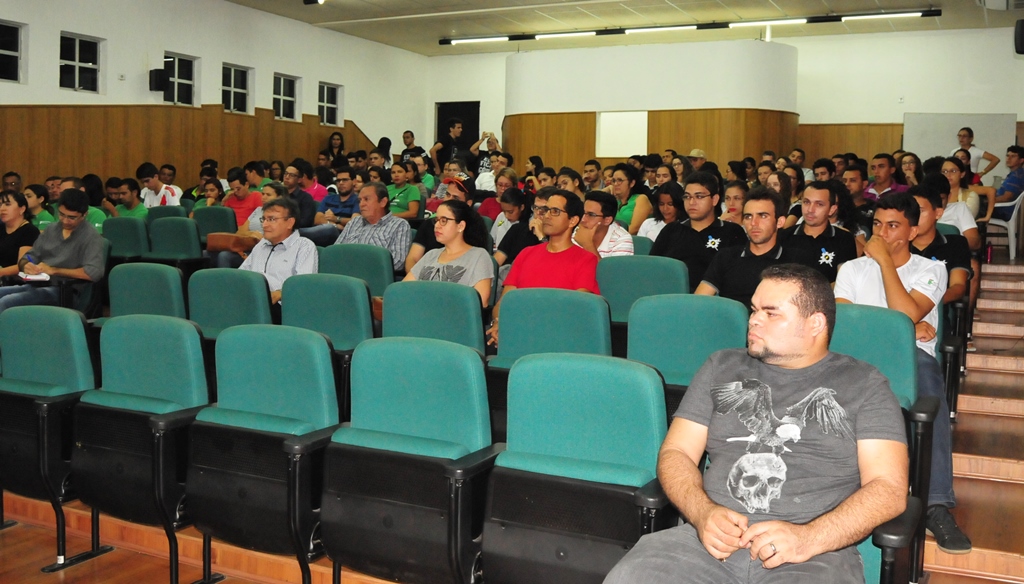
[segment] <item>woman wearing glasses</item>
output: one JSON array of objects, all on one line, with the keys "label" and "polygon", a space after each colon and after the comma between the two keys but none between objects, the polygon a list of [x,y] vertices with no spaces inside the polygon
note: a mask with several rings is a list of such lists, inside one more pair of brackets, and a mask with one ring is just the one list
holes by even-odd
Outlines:
[{"label": "woman wearing glasses", "polygon": [[439,207],[433,222],[434,237],[443,247],[426,252],[412,268],[404,280],[409,281],[417,280],[454,282],[473,287],[480,294],[482,306],[487,308],[494,276],[493,265],[486,247],[486,239],[478,242],[479,234],[483,232],[481,218],[468,204],[455,199],[444,201]]},{"label": "woman wearing glasses", "polygon": [[651,215],[653,209],[650,200],[643,192],[643,185],[639,182],[636,169],[630,165],[623,163],[616,165],[612,177],[611,191],[619,203],[619,209],[615,216],[615,221],[620,223],[627,227],[630,235],[636,235],[644,221]]},{"label": "woman wearing glasses", "polygon": [[[975,217],[977,222],[986,222],[991,218],[995,199],[995,189],[978,185],[969,186],[966,172],[969,167],[962,162],[958,157],[952,156],[945,160],[941,168],[941,172],[950,184],[950,191],[949,204],[958,203],[965,203],[972,217]],[[987,210],[984,217],[978,218],[980,207],[979,194],[986,196],[988,200]]]}]

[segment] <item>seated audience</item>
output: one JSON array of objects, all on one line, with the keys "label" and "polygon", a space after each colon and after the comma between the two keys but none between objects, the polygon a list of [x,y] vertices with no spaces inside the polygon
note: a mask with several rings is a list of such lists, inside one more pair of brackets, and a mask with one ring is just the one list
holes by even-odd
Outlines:
[{"label": "seated audience", "polygon": [[406,257],[409,250],[410,227],[407,221],[392,214],[389,209],[389,200],[387,186],[378,182],[369,182],[359,192],[359,203],[360,215],[354,216],[336,240],[335,244],[357,243],[384,247],[390,251],[394,270],[398,272],[404,270]]},{"label": "seated audience", "polygon": [[601,258],[616,256],[633,255],[634,251],[632,237],[624,228],[614,222],[614,216],[617,209],[617,202],[614,196],[608,193],[598,192],[586,194],[583,216],[573,235],[573,243]]},{"label": "seated audience", "polygon": [[643,185],[639,180],[638,173],[631,165],[621,163],[615,166],[611,182],[611,192],[618,201],[619,208],[614,220],[627,227],[629,234],[637,234],[641,225],[650,215],[652,211],[652,206]]},{"label": "seated audience", "polygon": [[299,210],[296,220],[298,228],[302,229],[313,225],[317,207],[317,203],[309,192],[302,188],[301,179],[307,166],[312,168],[308,161],[297,159],[285,168],[282,183],[289,192],[289,196],[297,203]]},{"label": "seated audience", "polygon": [[244,260],[239,269],[261,273],[267,280],[271,295],[271,303],[277,305],[281,299],[281,291],[285,280],[293,275],[318,273],[318,254],[315,244],[300,236],[295,226],[295,218],[297,211],[297,203],[286,197],[278,197],[264,204],[262,217],[263,237]]},{"label": "seated audience", "polygon": [[557,189],[553,187],[546,187],[537,192],[532,199],[524,193],[524,210],[520,213],[518,222],[511,226],[494,253],[494,257],[499,267],[499,281],[503,282],[512,264],[522,250],[528,247],[541,243],[545,238],[542,221],[534,212],[538,207],[545,207],[549,195]]},{"label": "seated audience", "polygon": [[264,186],[265,186],[274,180],[266,177],[266,170],[262,163],[256,160],[247,162],[243,168],[248,186],[251,191],[260,192]]},{"label": "seated audience", "polygon": [[[189,216],[193,217],[196,209],[221,205],[225,198],[225,193],[219,180],[215,179],[206,179],[202,186],[202,196],[197,199]],[[246,198],[253,192],[244,188]],[[232,199],[237,198],[233,188],[230,196]]]},{"label": "seated audience", "polygon": [[897,183],[895,179],[896,167],[895,157],[886,153],[878,153],[872,159],[870,165],[870,172],[874,179],[864,190],[864,197],[871,200],[879,200],[884,194],[905,192],[909,186]]},{"label": "seated audience", "polygon": [[490,233],[493,243],[492,252],[497,250],[503,239],[512,227],[519,222],[525,211],[528,204],[527,196],[519,188],[508,188],[499,196],[499,204],[502,212],[493,223]]},{"label": "seated audience", "polygon": [[[124,178],[115,193],[117,203],[116,206],[104,200],[104,208],[114,217],[134,217],[145,219],[148,217],[148,209],[142,202],[140,196],[140,185],[135,179],[129,178]],[[220,184],[219,181],[213,181],[219,188]]]},{"label": "seated audience", "polygon": [[681,219],[685,212],[685,206],[683,202],[684,189],[674,179],[657,187],[652,196],[657,203],[652,210],[652,216],[643,222],[637,235],[655,241],[666,225],[674,223]]},{"label": "seated audience", "polygon": [[9,171],[2,176],[2,186],[3,190],[9,190],[17,192],[21,192],[22,188],[22,178],[20,174],[13,171]]},{"label": "seated audience", "polygon": [[744,199],[750,187],[746,181],[731,181],[725,185],[722,206],[722,213],[720,217],[723,221],[727,221],[732,222],[738,225],[742,225],[742,207]]},{"label": "seated audience", "polygon": [[920,158],[915,153],[907,152],[900,158],[900,168],[897,170],[896,177],[897,182],[911,186],[915,186],[921,183],[924,174]]},{"label": "seated audience", "polygon": [[585,184],[580,174],[573,169],[568,167],[563,167],[558,171],[558,175],[556,181],[558,188],[571,192],[577,195],[581,200],[585,200]]},{"label": "seated audience", "polygon": [[358,197],[355,193],[353,180],[355,172],[351,167],[343,166],[334,170],[336,174],[335,191],[328,194],[319,204],[314,220],[314,226],[300,229],[300,234],[320,246],[330,245],[337,239],[338,233],[350,220],[353,214],[358,213]]},{"label": "seated audience", "polygon": [[602,178],[600,161],[592,159],[584,162],[584,171],[583,175],[584,183],[584,191],[588,192],[592,190],[602,190],[605,186]]},{"label": "seated audience", "polygon": [[[493,263],[486,248],[486,239],[479,239],[479,233],[483,232],[482,221],[470,205],[456,199],[451,199],[441,204],[433,220],[434,237],[443,247],[427,252],[408,272],[404,280],[409,281],[416,280],[454,282],[473,287],[479,293],[483,307],[487,307],[490,298],[494,275]],[[480,223],[480,227],[470,228],[475,223]]]},{"label": "seated audience", "polygon": [[421,196],[418,188],[409,183],[408,170],[402,164],[392,166],[390,173],[392,183],[386,187],[390,198],[390,211],[397,217],[405,219],[412,219],[418,217],[421,203]]},{"label": "seated audience", "polygon": [[832,159],[826,158],[822,158],[815,161],[812,166],[812,170],[815,181],[824,181],[836,178],[836,166]]},{"label": "seated audience", "polygon": [[[835,321],[835,302],[827,282],[815,271],[803,266],[781,265],[766,269],[753,297],[746,348],[715,352],[696,374],[676,413],[658,456],[658,477],[668,497],[686,519],[686,523],[643,536],[607,576],[604,584],[665,583],[685,581],[714,582],[864,582],[863,565],[855,545],[879,525],[904,511],[910,477],[903,415],[885,377],[871,365],[828,350]],[[792,436],[777,440],[773,406],[797,422]],[[701,464],[706,450],[712,462],[705,470]]]},{"label": "seated audience", "polygon": [[[0,191],[0,221],[3,225],[0,235],[0,276],[13,276],[18,274],[19,270],[18,265],[20,260],[31,248],[40,234],[39,230],[31,221],[31,213],[25,196],[21,192],[10,190]],[[35,193],[26,187],[26,191]]]},{"label": "seated audience", "polygon": [[960,233],[966,238],[972,251],[977,251],[981,249],[982,240],[975,220],[968,207],[967,203],[962,201],[953,201],[952,193],[957,192],[960,188],[960,181],[962,173],[956,163],[951,162],[947,159],[942,165],[943,175],[926,174],[921,184],[937,190],[943,198],[944,204],[944,212],[938,222],[956,227]]},{"label": "seated audience", "polygon": [[[484,199],[479,207],[478,212],[481,216],[490,218],[492,221],[496,221],[501,212],[500,199],[504,192],[511,188],[516,188],[519,183],[519,179],[513,168],[502,166],[498,172],[497,170],[495,185],[495,196]],[[477,193],[482,197],[486,193],[483,193],[478,182],[476,184]],[[501,164],[501,157],[499,157],[499,167]]]},{"label": "seated audience", "polygon": [[[291,164],[289,168],[295,169],[299,188],[310,195],[314,202],[314,214],[315,212],[315,204],[323,199],[327,194],[326,187],[317,183],[314,179],[314,167],[310,162],[300,158],[296,158]],[[307,210],[300,204],[299,227],[306,227],[302,219]],[[286,174],[288,173],[288,169],[286,169]]]},{"label": "seated audience", "polygon": [[[434,220],[432,216],[421,224],[411,245],[405,260],[405,269],[407,274],[417,262],[423,257],[426,252],[444,247],[434,236]],[[475,194],[472,190],[472,179],[460,172],[455,178],[445,179],[445,201],[457,200],[473,207]],[[487,235],[486,227],[482,221],[479,223],[473,222],[468,226],[471,230],[480,232],[470,236],[470,241],[475,241],[481,238],[486,241]]]},{"label": "seated audience", "polygon": [[231,209],[235,212],[238,227],[244,225],[255,208],[261,206],[261,194],[249,190],[243,169],[239,167],[233,167],[228,172],[227,178],[231,191],[222,201],[222,205]]},{"label": "seated audience", "polygon": [[959,235],[944,235],[936,230],[936,225],[944,210],[942,198],[938,191],[925,185],[911,187],[907,192],[915,198],[920,209],[916,236],[912,239],[911,253],[940,262],[945,266],[948,278],[948,285],[942,299],[945,304],[961,300],[967,292],[968,279],[972,272],[970,251],[966,239]]},{"label": "seated audience", "polygon": [[24,188],[23,194],[26,200],[28,207],[28,215],[33,225],[37,227],[40,231],[44,229],[55,221],[47,206],[49,195],[48,189],[42,185],[36,184],[31,184]]},{"label": "seated audience", "polygon": [[147,162],[139,166],[136,172],[136,178],[144,188],[141,195],[145,207],[164,206],[168,205],[175,206],[180,205],[182,191],[178,187],[163,183],[159,177],[159,172],[154,164]]},{"label": "seated audience", "polygon": [[789,248],[800,249],[816,260],[812,266],[824,275],[830,283],[834,283],[838,271],[842,264],[857,257],[857,248],[854,236],[847,230],[834,226],[829,220],[837,211],[840,192],[845,188],[836,180],[814,180],[804,189],[802,205],[803,222],[783,232],[780,236],[780,241]]},{"label": "seated audience", "polygon": [[[1006,154],[1006,166],[1011,170],[1001,184],[996,194],[996,203],[1015,202],[1024,192],[1024,147],[1015,145],[1008,148]],[[1011,218],[1013,210],[1011,206],[1003,208],[997,208],[993,211],[992,216],[1003,221],[1007,221]]]},{"label": "seated audience", "polygon": [[897,310],[907,315],[916,325],[918,382],[918,395],[938,398],[939,410],[934,422],[930,488],[926,524],[928,530],[933,533],[939,548],[948,553],[968,553],[972,547],[970,541],[957,526],[949,510],[954,504],[950,421],[941,370],[935,357],[936,333],[939,317],[937,307],[947,289],[947,272],[942,263],[911,253],[912,241],[917,234],[920,208],[913,195],[904,192],[891,194],[879,200],[875,211],[873,236],[865,245],[865,256],[849,262],[840,270],[835,287],[836,302],[864,304]]}]

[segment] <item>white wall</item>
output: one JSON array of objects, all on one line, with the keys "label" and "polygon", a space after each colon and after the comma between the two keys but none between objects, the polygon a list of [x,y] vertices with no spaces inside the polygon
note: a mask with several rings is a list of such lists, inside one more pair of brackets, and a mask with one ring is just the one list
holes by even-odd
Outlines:
[{"label": "white wall", "polygon": [[436,125],[435,104],[441,102],[468,101],[480,101],[480,130],[494,132],[500,143],[502,137],[501,128],[505,113],[506,58],[510,53],[485,53],[463,56],[434,57],[429,59],[426,74],[417,77],[429,79],[427,98],[423,102],[424,107],[423,114],[427,126],[423,135],[417,133],[418,143],[428,148],[434,143],[426,144],[429,135],[433,139],[432,132],[428,130]]},{"label": "white wall", "polygon": [[[27,73],[21,84],[0,81],[0,104],[162,104],[162,94],[148,91],[148,69],[161,68],[164,51],[200,57],[197,104],[221,104],[221,69],[223,62],[254,68],[250,83],[250,99],[256,107],[272,109],[272,86],[274,72],[302,78],[300,97],[302,113],[317,115],[317,88],[321,81],[344,86],[344,117],[355,121],[373,141],[386,134],[400,147],[402,130],[410,128],[429,135],[432,121],[424,120],[422,109],[408,105],[427,101],[427,83],[415,81],[428,64],[427,57],[219,0],[0,0],[0,19],[27,25],[22,41]],[[62,31],[106,39],[101,48],[101,90],[99,94],[61,89],[58,84],[59,35]],[[413,80],[399,85],[398,79]]]},{"label": "white wall", "polygon": [[1013,54],[1013,28],[985,29],[808,37],[776,39],[778,43],[793,46],[799,51],[797,110],[802,124],[839,123],[902,123],[904,113],[1017,113],[1019,120],[1024,120],[1024,57]]},{"label": "white wall", "polygon": [[[551,112],[664,110],[716,108],[748,108],[796,112],[797,108],[797,51],[787,45],[745,40],[537,51],[511,54],[507,59],[506,114]],[[658,76],[655,81],[646,73],[658,63],[690,64],[694,74]],[[602,84],[587,84],[581,74],[592,65],[599,67]],[[758,63],[771,63],[771,67],[757,67]],[[743,71],[743,75],[726,73]]]}]

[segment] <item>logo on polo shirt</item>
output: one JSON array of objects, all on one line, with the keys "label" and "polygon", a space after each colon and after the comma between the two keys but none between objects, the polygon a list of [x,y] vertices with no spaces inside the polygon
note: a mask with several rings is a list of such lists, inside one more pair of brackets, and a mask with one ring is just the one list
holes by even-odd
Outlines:
[{"label": "logo on polo shirt", "polygon": [[719,245],[721,241],[721,238],[716,239],[709,235],[708,240],[706,244],[706,248],[710,248],[717,251],[719,249]]},{"label": "logo on polo shirt", "polygon": [[835,256],[835,252],[828,252],[825,248],[821,248],[821,255],[819,259],[819,264],[826,264],[833,268],[833,261]]},{"label": "logo on polo shirt", "polygon": [[947,264],[946,260],[941,260],[934,256],[931,259],[934,261],[938,261],[944,264],[944,265]]}]

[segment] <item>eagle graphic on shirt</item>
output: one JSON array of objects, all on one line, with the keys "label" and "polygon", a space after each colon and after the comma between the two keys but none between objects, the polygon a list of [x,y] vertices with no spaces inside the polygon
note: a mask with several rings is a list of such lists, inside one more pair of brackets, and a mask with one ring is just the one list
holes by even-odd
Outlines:
[{"label": "eagle graphic on shirt", "polygon": [[780,498],[788,469],[782,457],[787,452],[793,452],[786,444],[799,442],[809,422],[814,421],[822,433],[853,440],[853,432],[847,421],[846,412],[835,399],[835,390],[823,387],[816,388],[800,401],[786,409],[781,419],[774,414],[771,387],[755,378],[714,386],[711,391],[715,412],[724,415],[735,412],[743,424],[751,433],[747,436],[727,438],[728,442],[739,441],[748,442],[746,453],[735,462],[727,478],[727,487],[733,498],[744,505],[748,512],[769,513],[771,501]]}]

